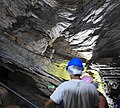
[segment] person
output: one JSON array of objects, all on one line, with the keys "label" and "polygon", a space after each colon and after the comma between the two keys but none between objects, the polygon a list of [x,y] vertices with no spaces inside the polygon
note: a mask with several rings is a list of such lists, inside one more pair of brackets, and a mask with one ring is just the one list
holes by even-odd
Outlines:
[{"label": "person", "polygon": [[98,108],[99,102],[99,96],[97,91],[95,87],[95,86],[90,83],[88,83],[80,79],[81,74],[82,76],[83,68],[83,64],[81,59],[79,58],[72,58],[68,63],[67,67],[66,68],[66,69],[68,72],[70,76],[71,80],[67,81],[64,82],[60,84],[52,94],[50,97],[50,98],[45,104],[45,108],[51,108],[51,105],[54,103],[58,104],[62,104],[62,108]]},{"label": "person", "polygon": [[92,77],[88,75],[83,75],[85,76],[82,76],[81,80],[83,80],[89,83],[92,83],[96,88],[97,90],[98,86],[98,83],[96,83],[94,82]]},{"label": "person", "polygon": [[[99,108],[109,108],[108,103],[105,97],[102,93],[98,91],[100,98],[99,104]],[[90,76],[86,76],[88,75],[84,76],[81,78],[81,79],[89,83],[92,83],[96,88],[97,89],[98,88],[98,84],[94,82],[92,77]]]}]

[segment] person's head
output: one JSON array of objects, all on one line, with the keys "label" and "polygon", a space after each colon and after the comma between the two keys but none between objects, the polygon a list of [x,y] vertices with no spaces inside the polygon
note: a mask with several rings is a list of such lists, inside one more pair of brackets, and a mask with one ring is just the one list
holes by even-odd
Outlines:
[{"label": "person's head", "polygon": [[84,76],[80,79],[85,81],[87,81],[85,82],[92,83],[97,89],[98,87],[98,83],[95,83],[92,77],[90,76]]},{"label": "person's head", "polygon": [[66,68],[66,69],[68,72],[70,76],[81,76],[83,72],[83,67],[82,60],[78,58],[72,58],[68,63],[67,67]]},{"label": "person's head", "polygon": [[81,79],[87,82],[92,83],[93,82],[93,78],[90,76],[83,76]]}]

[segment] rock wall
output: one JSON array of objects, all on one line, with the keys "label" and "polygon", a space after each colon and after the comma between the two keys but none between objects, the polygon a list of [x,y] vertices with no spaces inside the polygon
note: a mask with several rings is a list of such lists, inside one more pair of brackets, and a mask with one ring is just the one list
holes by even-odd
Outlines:
[{"label": "rock wall", "polygon": [[[13,0],[0,0],[0,8],[1,12],[0,17],[0,74],[6,77],[0,77],[0,81],[4,83],[11,88],[14,87],[20,92],[28,96],[28,98],[32,99],[32,94],[37,95],[35,100],[39,106],[43,106],[44,102],[52,92],[52,91],[48,89],[48,85],[53,85],[57,86],[64,80],[61,80],[55,76],[48,73],[48,69],[51,64],[59,61],[68,60],[73,57],[78,57],[82,58],[85,64],[89,59],[91,63],[109,65],[109,67],[113,66],[116,67],[120,67],[120,30],[120,0]],[[104,70],[101,70],[102,74],[104,77]],[[107,71],[109,76],[112,73]],[[119,76],[119,74],[119,68],[117,72]],[[33,91],[36,90],[37,94]]]}]

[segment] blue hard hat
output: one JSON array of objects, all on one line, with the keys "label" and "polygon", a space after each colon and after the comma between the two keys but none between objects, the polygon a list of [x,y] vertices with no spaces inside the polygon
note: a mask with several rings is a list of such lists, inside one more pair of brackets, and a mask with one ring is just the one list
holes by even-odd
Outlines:
[{"label": "blue hard hat", "polygon": [[82,70],[83,72],[83,67],[82,60],[79,58],[72,58],[68,63],[67,67],[66,68],[67,72],[68,71],[68,67],[73,65],[76,66],[80,67]]}]

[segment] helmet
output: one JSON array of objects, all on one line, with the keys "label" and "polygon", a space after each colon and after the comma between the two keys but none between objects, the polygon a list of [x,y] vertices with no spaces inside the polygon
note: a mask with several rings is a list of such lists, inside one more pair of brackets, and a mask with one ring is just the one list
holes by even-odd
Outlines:
[{"label": "helmet", "polygon": [[90,76],[83,76],[82,79],[83,80],[90,83],[93,82],[93,78]]},{"label": "helmet", "polygon": [[83,67],[82,60],[78,58],[72,58],[68,63],[67,67],[66,68],[67,72],[68,71],[68,67],[74,65],[72,66],[77,66],[81,68],[83,72]]},{"label": "helmet", "polygon": [[74,75],[77,74],[81,76],[83,73],[81,67],[76,66],[72,65],[68,67],[68,70],[67,70],[70,75]]}]

